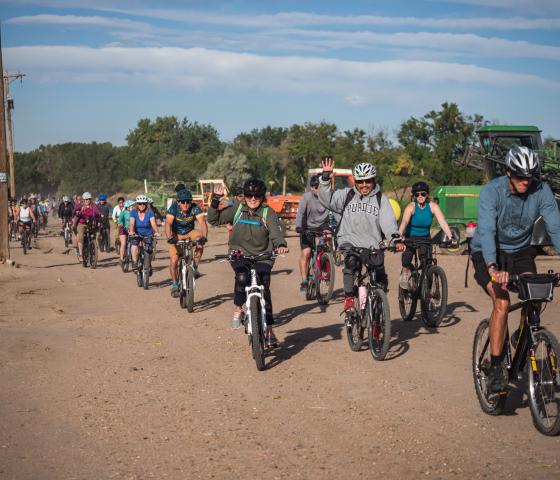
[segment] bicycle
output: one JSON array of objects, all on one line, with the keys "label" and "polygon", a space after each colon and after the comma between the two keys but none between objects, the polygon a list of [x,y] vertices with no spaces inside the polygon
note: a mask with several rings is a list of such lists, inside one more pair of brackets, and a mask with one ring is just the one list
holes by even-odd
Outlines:
[{"label": "bicycle", "polygon": [[[360,257],[362,265],[354,282],[354,310],[346,312],[345,328],[349,345],[352,351],[359,351],[363,344],[363,335],[366,327],[368,331],[368,348],[374,360],[382,361],[386,357],[389,347],[391,335],[391,321],[389,303],[386,294],[386,285],[377,279],[377,268],[383,266],[384,260],[384,250],[392,249],[386,242],[382,241],[378,249],[370,248],[351,247],[343,250],[345,254],[352,252]],[[365,266],[365,273],[361,272]]]},{"label": "bicycle", "polygon": [[155,236],[153,239],[153,248],[151,256],[151,260],[152,264],[156,259],[157,247],[157,239]]},{"label": "bicycle", "polygon": [[98,255],[96,244],[96,227],[89,222],[85,224],[83,244],[82,253],[82,264],[84,268],[90,267],[91,269],[95,269],[97,265]]},{"label": "bicycle", "polygon": [[18,236],[18,227],[17,222],[15,218],[11,218],[9,222],[9,241],[16,241]]},{"label": "bicycle", "polygon": [[199,243],[195,240],[187,239],[168,242],[174,244],[175,244],[181,248],[181,252],[177,269],[178,277],[179,301],[181,308],[185,309],[186,308],[189,313],[193,313],[194,305],[195,277],[194,258],[193,247]]},{"label": "bicycle", "polygon": [[109,228],[108,220],[103,216],[101,226],[99,233],[99,237],[98,241],[99,245],[99,250],[102,252],[110,252],[109,232],[110,226]]},{"label": "bicycle", "polygon": [[27,222],[19,222],[22,227],[21,242],[24,255],[26,255],[28,250],[30,249],[31,243],[31,234],[33,226],[33,224],[31,225]]},{"label": "bicycle", "polygon": [[31,235],[36,239],[38,238],[39,228],[38,222],[41,220],[38,217],[37,221],[32,223],[31,231]]},{"label": "bicycle", "polygon": [[[510,339],[508,328],[506,330],[504,367],[508,370],[508,379],[510,383],[521,379],[525,368],[528,379],[528,401],[534,425],[539,432],[549,436],[557,435],[560,431],[560,379],[557,360],[560,353],[560,347],[556,338],[550,331],[540,325],[540,317],[543,304],[552,301],[554,288],[560,286],[560,274],[550,271],[546,274],[510,275],[508,287],[517,286],[519,302],[509,307],[509,312],[521,310],[521,320],[519,328]],[[497,394],[488,391],[487,378],[490,368],[489,319],[485,319],[480,322],[474,337],[472,357],[472,364],[475,389],[482,410],[489,415],[500,415],[504,409],[508,393],[507,389]],[[512,347],[515,351],[512,357]]]},{"label": "bicycle", "polygon": [[318,231],[314,230],[308,230],[304,233],[313,237],[313,246],[307,272],[307,281],[306,300],[311,300],[316,299],[320,305],[326,305],[332,297],[335,278],[335,261],[332,253],[331,246],[332,234],[326,233],[322,230]]},{"label": "bicycle", "polygon": [[[132,245],[129,236],[127,235],[126,245],[124,258],[123,259],[121,263],[121,268],[124,273],[128,272],[130,268],[130,264],[132,260],[131,247]],[[118,253],[121,250],[117,250]],[[120,241],[119,244],[120,246]]]},{"label": "bicycle", "polygon": [[65,247],[68,247],[72,242],[72,222],[70,219],[66,219],[64,223],[63,235],[64,237]]},{"label": "bicycle", "polygon": [[418,300],[420,300],[421,316],[425,326],[429,328],[436,328],[440,325],[447,308],[448,292],[448,286],[445,272],[442,267],[438,266],[433,251],[430,258],[426,255],[419,259],[418,250],[420,246],[426,246],[432,249],[435,244],[448,245],[435,239],[404,239],[404,243],[414,251],[413,263],[410,276],[408,289],[404,289],[399,285],[398,293],[399,311],[404,322],[412,320],[416,312]]},{"label": "bicycle", "polygon": [[144,244],[144,237],[136,234],[129,239],[138,238],[142,240],[141,244],[138,245],[139,251],[138,260],[136,273],[137,283],[138,287],[148,290],[149,286],[149,279],[151,275],[151,256],[145,253]]},{"label": "bicycle", "polygon": [[244,307],[244,316],[243,321],[251,348],[253,358],[256,364],[257,370],[262,371],[266,369],[265,358],[265,336],[267,331],[266,310],[266,302],[264,298],[264,286],[260,285],[257,273],[255,267],[255,263],[262,260],[275,259],[277,255],[273,253],[264,253],[252,256],[247,256],[237,251],[232,251],[228,256],[228,260],[231,264],[242,259],[249,265],[251,282],[245,289],[247,297]]}]

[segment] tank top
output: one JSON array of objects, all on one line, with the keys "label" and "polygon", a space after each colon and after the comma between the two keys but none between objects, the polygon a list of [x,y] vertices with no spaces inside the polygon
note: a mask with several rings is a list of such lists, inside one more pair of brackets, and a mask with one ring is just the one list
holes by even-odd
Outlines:
[{"label": "tank top", "polygon": [[416,201],[415,204],[414,211],[409,224],[407,230],[406,236],[410,237],[415,236],[430,236],[430,228],[432,224],[433,220],[433,214],[430,207],[430,202],[426,202],[425,206],[423,209],[419,207],[418,203]]},{"label": "tank top", "polygon": [[19,216],[20,221],[23,222],[31,222],[30,208],[29,207],[25,208],[24,207],[20,207]]}]

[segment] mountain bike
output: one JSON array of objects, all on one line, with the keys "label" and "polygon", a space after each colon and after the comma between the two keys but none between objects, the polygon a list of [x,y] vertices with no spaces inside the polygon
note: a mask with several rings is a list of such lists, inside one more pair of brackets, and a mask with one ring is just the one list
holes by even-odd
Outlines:
[{"label": "mountain bike", "polygon": [[234,263],[241,260],[245,262],[250,270],[251,284],[245,288],[247,298],[244,307],[245,314],[243,321],[257,369],[261,371],[265,370],[265,337],[267,330],[266,307],[266,302],[264,296],[264,286],[260,285],[257,272],[254,265],[259,261],[276,258],[276,254],[268,252],[253,256],[247,256],[237,251],[232,251],[228,256],[228,261]]},{"label": "mountain bike", "polygon": [[27,252],[30,246],[31,242],[31,234],[33,226],[34,225],[27,222],[19,222],[22,227],[21,242],[24,255],[28,253]]},{"label": "mountain bike", "polygon": [[110,250],[109,233],[110,229],[108,221],[104,216],[102,218],[101,226],[99,232],[99,237],[98,241],[99,245],[99,250],[102,252],[109,252]]},{"label": "mountain bike", "polygon": [[[550,271],[546,274],[510,275],[508,286],[517,287],[519,302],[509,307],[509,313],[521,309],[521,320],[519,328],[510,338],[509,331],[506,331],[504,367],[508,372],[509,383],[522,379],[524,369],[528,380],[528,401],[534,425],[539,432],[551,436],[560,434],[560,377],[558,367],[558,357],[560,353],[560,347],[556,338],[550,331],[540,325],[540,315],[547,303],[553,300],[553,290],[560,285],[560,274]],[[483,412],[492,415],[498,415],[503,412],[508,394],[508,390],[495,394],[489,391],[487,381],[490,368],[489,319],[484,319],[479,325],[476,331],[473,344],[472,361],[473,375],[476,394]]]},{"label": "mountain bike", "polygon": [[138,235],[134,235],[130,240],[133,238],[138,238],[142,240],[138,246],[139,251],[138,262],[138,267],[136,271],[137,285],[141,288],[143,287],[146,291],[149,287],[149,280],[152,271],[151,266],[151,255],[146,254],[144,246],[144,237]]},{"label": "mountain bike", "polygon": [[422,245],[432,249],[435,244],[448,245],[433,239],[425,239],[405,239],[404,243],[414,251],[413,263],[411,267],[411,272],[408,289],[404,289],[399,285],[398,293],[399,311],[404,322],[412,320],[416,312],[418,300],[420,300],[421,312],[421,318],[427,328],[438,328],[446,312],[448,296],[448,286],[445,272],[442,267],[438,266],[433,251],[431,256],[423,255],[421,260],[418,251]]},{"label": "mountain bike", "polygon": [[64,223],[63,235],[64,237],[65,247],[68,247],[72,242],[72,221],[68,219],[66,219]]},{"label": "mountain bike", "polygon": [[84,268],[90,267],[91,269],[95,269],[97,265],[98,255],[96,243],[96,228],[90,221],[85,224],[84,234],[82,254],[82,264]]},{"label": "mountain bike", "polygon": [[344,255],[353,254],[360,257],[361,267],[355,279],[354,286],[354,310],[346,312],[345,327],[349,344],[352,351],[358,351],[362,348],[364,331],[368,329],[368,346],[373,359],[380,361],[384,360],[388,351],[391,337],[391,321],[389,303],[386,294],[387,286],[377,279],[377,269],[384,264],[384,251],[390,248],[386,242],[381,242],[378,249],[368,248],[350,247],[343,250]]},{"label": "mountain bike", "polygon": [[311,300],[316,299],[320,305],[326,305],[332,297],[335,278],[335,263],[331,248],[331,243],[332,235],[323,231],[308,230],[304,233],[313,237],[313,245],[307,273],[307,281],[306,300]]},{"label": "mountain bike", "polygon": [[33,237],[33,238],[37,239],[38,238],[39,228],[38,222],[40,221],[39,217],[35,217],[37,218],[37,221],[33,222],[31,228],[31,232],[30,232]]},{"label": "mountain bike", "polygon": [[198,242],[191,239],[186,239],[173,242],[181,248],[181,252],[177,269],[178,277],[179,301],[181,308],[186,308],[189,313],[193,312],[194,306],[195,277],[194,258],[194,248]]},{"label": "mountain bike", "polygon": [[[124,273],[128,272],[130,268],[130,264],[132,261],[131,247],[132,245],[129,236],[127,235],[126,245],[124,258],[123,259],[121,263],[121,268]],[[120,246],[120,241],[119,244]],[[117,252],[119,251],[118,249]]]}]

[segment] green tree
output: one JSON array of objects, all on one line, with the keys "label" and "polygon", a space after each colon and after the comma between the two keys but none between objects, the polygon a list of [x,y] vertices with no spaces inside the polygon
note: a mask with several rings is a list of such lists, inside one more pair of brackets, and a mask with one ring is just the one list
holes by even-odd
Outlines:
[{"label": "green tree", "polygon": [[225,150],[224,153],[208,166],[203,176],[208,179],[223,179],[228,187],[242,186],[245,181],[251,177],[249,165],[247,158],[244,154],[236,153],[233,148],[228,146]]}]

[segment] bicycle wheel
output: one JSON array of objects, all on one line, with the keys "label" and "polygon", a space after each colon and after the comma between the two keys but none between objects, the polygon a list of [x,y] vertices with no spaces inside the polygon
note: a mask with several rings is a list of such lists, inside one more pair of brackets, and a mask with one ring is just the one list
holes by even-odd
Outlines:
[{"label": "bicycle wheel", "polygon": [[382,289],[375,289],[368,297],[365,310],[365,314],[367,319],[368,333],[368,342],[370,352],[374,360],[381,361],[385,359],[389,348],[391,337],[391,320],[388,300],[385,293]]},{"label": "bicycle wheel", "polygon": [[194,309],[194,272],[192,267],[188,266],[187,268],[186,283],[185,288],[186,286],[186,306],[188,313],[192,313]]},{"label": "bicycle wheel", "polygon": [[261,371],[265,370],[265,361],[264,336],[262,331],[261,314],[261,306],[258,297],[254,296],[250,298],[250,303],[249,307],[250,311],[251,331],[251,342],[252,354],[256,364],[257,370]]},{"label": "bicycle wheel", "polygon": [[349,345],[352,351],[359,351],[363,344],[364,329],[362,318],[362,313],[360,310],[360,303],[357,294],[354,299],[354,312],[345,314],[351,316],[350,320],[345,322],[345,328]]},{"label": "bicycle wheel", "polygon": [[560,377],[557,360],[560,354],[560,348],[558,341],[552,333],[543,329],[536,333],[532,351],[528,352],[527,373],[529,390],[528,400],[534,425],[539,432],[549,436],[557,435],[560,431]]},{"label": "bicycle wheel", "polygon": [[147,291],[149,287],[150,267],[151,269],[150,255],[146,255],[145,254],[141,272],[142,278],[143,288]]},{"label": "bicycle wheel", "polygon": [[66,227],[64,230],[64,237],[65,247],[67,248],[69,245],[69,239],[68,230]]},{"label": "bicycle wheel", "polygon": [[130,268],[131,256],[131,249],[130,244],[127,240],[127,244],[125,250],[125,255],[122,262],[121,267],[124,273],[128,272]]},{"label": "bicycle wheel", "polygon": [[187,277],[186,268],[186,264],[182,257],[179,262],[178,269],[178,280],[179,298],[179,302],[182,309],[187,308],[186,293],[186,287],[185,289],[186,281],[186,275]]},{"label": "bicycle wheel", "polygon": [[90,239],[89,246],[89,265],[91,269],[95,269],[97,265],[98,255],[97,247],[96,246],[95,241],[91,240]]},{"label": "bicycle wheel", "polygon": [[23,253],[26,254],[27,254],[27,249],[28,245],[27,236],[28,235],[25,226],[24,226],[22,230],[22,243]]},{"label": "bicycle wheel", "polygon": [[472,361],[473,377],[476,394],[481,407],[484,412],[490,415],[500,415],[504,408],[507,396],[505,395],[489,394],[487,380],[491,364],[490,359],[489,328],[489,319],[484,319],[479,325],[475,333],[472,354]]},{"label": "bicycle wheel", "polygon": [[430,266],[427,271],[423,282],[421,288],[420,300],[422,313],[422,319],[426,327],[431,328],[437,328],[440,324],[446,312],[448,295],[447,279],[444,270],[438,266]]},{"label": "bicycle wheel", "polygon": [[402,289],[399,284],[398,294],[399,308],[401,317],[403,321],[410,321],[413,319],[416,312],[418,299],[418,285],[419,275],[417,271],[413,270],[411,273],[411,277],[409,281],[409,289]]},{"label": "bicycle wheel", "polygon": [[82,265],[85,269],[88,265],[89,257],[88,253],[89,251],[89,242],[86,235],[84,238],[82,248]]},{"label": "bicycle wheel", "polygon": [[323,252],[320,257],[316,274],[316,294],[318,303],[324,305],[328,304],[328,303],[332,297],[334,287],[335,275],[335,269],[333,256],[327,252]]}]

